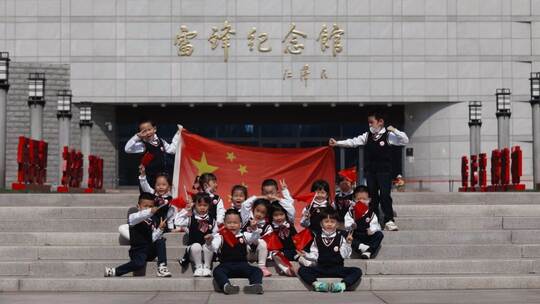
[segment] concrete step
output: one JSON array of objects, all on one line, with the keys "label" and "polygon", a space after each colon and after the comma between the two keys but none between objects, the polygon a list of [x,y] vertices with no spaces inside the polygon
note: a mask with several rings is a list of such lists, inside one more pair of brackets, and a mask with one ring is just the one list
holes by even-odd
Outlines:
[{"label": "concrete step", "polygon": [[[524,257],[529,258],[540,257],[540,245],[512,245],[508,244],[496,245],[459,245],[383,245],[378,255],[378,259],[435,259],[450,258],[454,259],[467,258],[517,258]],[[128,256],[128,251],[129,247],[125,246],[2,246],[0,249],[0,261],[46,260],[125,260]],[[176,257],[184,254],[185,246],[167,246],[168,257]]]},{"label": "concrete step", "polygon": [[[101,278],[28,278],[8,277],[0,279],[0,285],[1,291],[67,291],[71,292],[78,291],[108,292],[163,291],[211,291],[215,289],[211,278],[165,278],[145,277]],[[411,275],[405,276],[365,275],[356,290],[432,290],[443,289],[447,290],[456,289],[497,289],[540,288],[540,276],[534,275]],[[272,277],[263,279],[263,285],[266,291],[295,291],[306,290],[306,286],[297,278]],[[242,286],[248,283],[246,279],[233,279],[232,283]],[[329,282],[336,279],[328,279]]]},{"label": "concrete step", "polygon": [[[44,194],[38,193],[0,193],[0,206],[114,206],[131,206],[136,205],[138,194],[135,190],[128,192],[109,193],[99,194],[77,194],[55,193]],[[540,204],[540,197],[538,193],[532,192],[484,193],[441,193],[419,192],[393,192],[392,195],[395,206],[413,204],[441,205],[458,204],[485,204],[489,205],[500,204]]]},{"label": "concrete step", "polygon": [[540,217],[536,217],[532,216],[530,217],[504,217],[503,222],[503,228],[506,229],[521,229],[525,230],[538,229],[540,228]]},{"label": "concrete step", "polygon": [[[396,205],[395,209],[399,217],[439,217],[443,216],[464,217],[494,217],[509,216],[513,217],[518,216],[534,217],[535,216],[540,217],[540,205],[526,205],[528,204],[516,205],[503,204],[497,205],[464,205],[460,204],[446,205],[410,204],[408,205]],[[0,206],[0,217],[5,218],[16,218],[22,220],[61,219],[126,219],[128,207],[124,206],[35,206],[18,206],[16,209],[11,206]]]},{"label": "concrete step", "polygon": [[[362,268],[363,274],[378,275],[415,275],[424,274],[428,275],[441,274],[527,274],[540,272],[540,260],[534,259],[472,259],[450,260],[446,259],[434,260],[372,260],[348,259],[344,265]],[[0,262],[1,276],[61,277],[101,277],[105,267],[115,267],[124,262],[116,260],[102,261],[96,260],[74,261],[41,261],[13,262]],[[172,258],[168,261],[168,266],[174,277],[192,277],[192,268],[182,274],[179,264]],[[148,262],[147,271],[148,276],[153,276],[156,272],[156,262]],[[277,275],[272,263],[268,263],[268,268],[276,277]]]},{"label": "concrete step", "polygon": [[[118,226],[127,222],[125,218],[119,218],[117,219],[51,219],[29,220],[5,220],[0,222],[0,231],[7,232],[62,232],[66,231],[75,232],[117,232]],[[401,230],[435,230],[439,231],[444,230],[499,230],[503,228],[503,217],[458,217],[454,218],[444,217],[398,217],[396,221]],[[505,229],[540,229],[540,225],[533,224],[531,220],[530,225],[514,223],[510,219]],[[537,227],[528,227],[530,226],[539,226]]]},{"label": "concrete step", "polygon": [[[457,233],[454,231],[402,231],[396,232],[385,232],[385,236],[383,244],[393,245],[394,244],[423,244],[427,245],[432,244],[510,244],[511,241],[518,244],[540,244],[540,230],[509,230],[461,231]],[[26,245],[31,246],[41,246],[50,245],[54,246],[65,245],[76,245],[80,246],[91,245],[95,246],[102,245],[111,246],[119,244],[119,234],[116,232],[0,232],[0,246]],[[168,233],[164,235],[166,236],[168,246],[178,246],[182,244],[183,233]]]}]

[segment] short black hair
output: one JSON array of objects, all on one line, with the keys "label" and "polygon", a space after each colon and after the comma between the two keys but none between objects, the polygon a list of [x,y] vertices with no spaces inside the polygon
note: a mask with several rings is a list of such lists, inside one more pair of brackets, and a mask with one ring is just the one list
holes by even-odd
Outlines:
[{"label": "short black hair", "polygon": [[323,190],[327,192],[328,196],[330,192],[330,187],[328,182],[324,180],[320,179],[315,181],[314,181],[311,188],[311,192],[315,192],[319,190]]},{"label": "short black hair", "polygon": [[212,173],[204,173],[200,175],[198,179],[199,185],[199,186],[203,191],[204,189],[204,185],[208,183],[212,180],[217,181],[217,176]]},{"label": "short black hair", "polygon": [[273,203],[271,206],[269,214],[270,215],[270,219],[272,218],[275,212],[283,212],[286,216],[288,221],[288,216],[287,212],[283,206],[281,206],[278,202],[277,204]]},{"label": "short black hair", "polygon": [[274,186],[276,189],[277,191],[278,187],[278,184],[276,180],[272,179],[266,179],[262,182],[261,186],[261,190],[265,187],[270,186]]},{"label": "short black hair", "polygon": [[224,217],[224,219],[229,215],[237,215],[241,220],[241,216],[239,211],[233,208],[228,208],[230,209],[226,210]]},{"label": "short black hair", "polygon": [[368,117],[373,117],[377,120],[381,120],[381,119],[385,121],[386,121],[386,115],[385,115],[382,113],[377,111],[373,111],[368,114]]},{"label": "short black hair", "polygon": [[244,195],[246,199],[248,196],[248,192],[247,187],[246,187],[242,185],[234,185],[231,190],[231,196],[233,195],[235,191],[241,191]]},{"label": "short black hair", "polygon": [[151,201],[155,201],[155,197],[154,194],[146,192],[144,192],[140,194],[138,199],[138,203],[139,205],[142,201],[147,200]]},{"label": "short black hair", "polygon": [[193,198],[193,202],[196,204],[200,202],[205,202],[209,205],[213,204],[212,203],[212,200],[209,194],[208,193],[200,192],[198,193],[196,193]]},{"label": "short black hair", "polygon": [[156,182],[158,178],[162,177],[165,178],[169,186],[173,185],[172,184],[172,180],[169,174],[165,172],[160,172],[156,174],[154,178],[154,183]]},{"label": "short black hair", "polygon": [[322,209],[320,215],[321,221],[327,218],[333,219],[337,221],[338,219],[338,214],[336,210],[334,208],[330,207],[327,207]]},{"label": "short black hair", "polygon": [[368,193],[369,195],[369,190],[367,186],[361,185],[360,185],[356,187],[355,188],[353,192],[353,196],[357,194],[358,193]]},{"label": "short black hair", "polygon": [[256,208],[257,206],[261,205],[265,206],[267,211],[269,211],[269,210],[271,203],[269,200],[265,199],[259,199],[255,200],[252,206],[252,210]]},{"label": "short black hair", "polygon": [[350,181],[350,180],[343,176],[339,174],[338,175],[336,179],[337,184],[339,184],[344,181]]},{"label": "short black hair", "polygon": [[156,125],[154,121],[148,118],[143,118],[139,120],[138,126],[140,127],[140,125],[145,123],[149,123],[153,126],[151,127],[156,127]]}]

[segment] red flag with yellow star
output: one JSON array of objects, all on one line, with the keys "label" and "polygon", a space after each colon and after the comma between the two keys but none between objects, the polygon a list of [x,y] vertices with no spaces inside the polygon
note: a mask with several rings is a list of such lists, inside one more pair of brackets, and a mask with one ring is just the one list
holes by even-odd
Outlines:
[{"label": "red flag with yellow star", "polygon": [[[182,129],[175,162],[174,187],[178,193],[183,193],[184,189],[191,189],[196,176],[209,172],[217,175],[218,187],[218,193],[223,199],[226,209],[230,204],[230,196],[233,185],[240,184],[248,187],[248,195],[260,195],[262,181],[271,177],[277,181],[284,179],[292,196],[310,192],[312,182],[318,179],[323,179],[329,182],[332,187],[331,193],[333,193],[335,173],[335,160],[333,148],[327,146],[312,148],[264,148],[229,144],[205,138]],[[299,215],[306,202],[295,202],[297,218]]]}]

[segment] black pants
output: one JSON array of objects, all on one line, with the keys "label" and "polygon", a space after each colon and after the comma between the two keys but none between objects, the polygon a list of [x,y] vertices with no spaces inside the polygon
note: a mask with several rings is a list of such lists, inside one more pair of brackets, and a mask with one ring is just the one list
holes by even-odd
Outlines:
[{"label": "black pants", "polygon": [[[392,205],[391,190],[391,183],[392,179],[390,173],[391,172],[366,172],[366,179],[370,197],[371,199],[371,205],[372,211],[378,215],[380,220],[384,219],[384,222],[380,222],[383,224],[389,221],[394,220],[394,213]],[[381,216],[379,212],[379,206],[380,204],[384,217]]]},{"label": "black pants", "polygon": [[298,271],[298,274],[301,279],[308,284],[311,285],[319,278],[342,278],[342,282],[344,282],[348,289],[354,286],[360,281],[362,274],[361,268],[353,267],[347,267],[341,266],[335,265],[337,266],[313,266],[309,267],[301,266]]},{"label": "black pants", "polygon": [[153,261],[157,257],[158,261],[158,265],[167,263],[166,248],[165,239],[162,238],[148,246],[138,247],[132,247],[129,251],[130,261],[116,268],[115,271],[116,276],[121,276],[130,272],[136,271],[144,267],[145,267],[147,261]]},{"label": "black pants", "polygon": [[384,234],[380,231],[376,231],[373,235],[363,234],[354,234],[353,237],[352,248],[355,252],[360,254],[362,253],[359,248],[358,248],[360,244],[364,244],[370,247],[367,252],[371,253],[372,259],[377,254],[384,236]]},{"label": "black pants", "polygon": [[214,269],[213,274],[214,279],[219,287],[223,290],[223,288],[226,283],[230,283],[229,278],[249,278],[249,284],[262,284],[262,280],[263,276],[261,269],[250,265],[246,262],[226,262],[220,264]]}]

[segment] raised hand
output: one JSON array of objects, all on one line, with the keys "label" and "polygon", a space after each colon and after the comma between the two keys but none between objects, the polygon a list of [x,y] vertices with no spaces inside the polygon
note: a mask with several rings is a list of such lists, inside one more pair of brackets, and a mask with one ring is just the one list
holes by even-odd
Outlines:
[{"label": "raised hand", "polygon": [[329,146],[333,146],[332,147],[337,145],[337,141],[333,138],[330,138],[329,141]]}]

